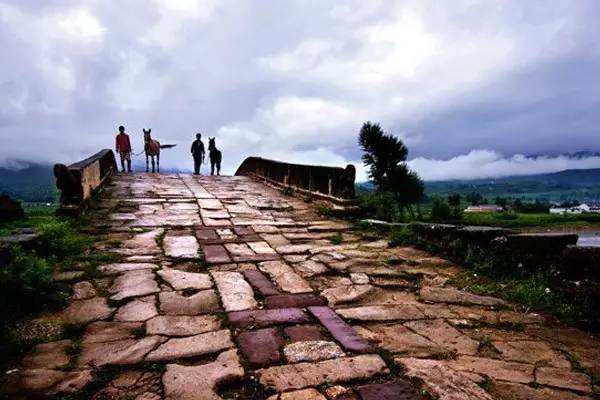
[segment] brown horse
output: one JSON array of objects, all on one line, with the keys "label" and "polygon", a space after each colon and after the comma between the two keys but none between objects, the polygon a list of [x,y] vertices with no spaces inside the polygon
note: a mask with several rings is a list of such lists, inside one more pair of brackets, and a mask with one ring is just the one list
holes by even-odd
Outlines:
[{"label": "brown horse", "polygon": [[161,147],[159,142],[151,138],[151,129],[147,130],[143,129],[144,137],[144,150],[146,158],[146,172],[149,172],[149,157],[151,158],[152,170],[153,174],[155,171],[155,156],[156,158],[156,172],[161,172],[160,171],[160,153]]}]

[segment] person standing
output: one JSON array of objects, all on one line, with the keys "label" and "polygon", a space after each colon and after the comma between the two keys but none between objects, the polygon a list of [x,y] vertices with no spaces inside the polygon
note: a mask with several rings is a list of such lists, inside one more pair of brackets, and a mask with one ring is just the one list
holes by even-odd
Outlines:
[{"label": "person standing", "polygon": [[201,139],[201,134],[197,132],[196,136],[196,140],[192,143],[191,150],[192,155],[194,160],[194,175],[200,175],[200,169],[201,165],[204,161],[205,157],[205,150],[204,145]]},{"label": "person standing", "polygon": [[118,126],[119,133],[116,137],[116,151],[120,156],[121,164],[122,168],[122,172],[125,172],[125,162],[127,162],[127,170],[130,174],[132,172],[131,167],[131,146],[129,136],[125,132],[124,126]]}]

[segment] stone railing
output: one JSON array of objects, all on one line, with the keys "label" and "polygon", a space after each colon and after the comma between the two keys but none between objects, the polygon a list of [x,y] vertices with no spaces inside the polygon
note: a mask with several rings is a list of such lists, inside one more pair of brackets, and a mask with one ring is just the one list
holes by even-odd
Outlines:
[{"label": "stone railing", "polygon": [[235,175],[250,176],[275,186],[309,196],[318,198],[341,205],[351,205],[355,203],[355,191],[354,187],[355,175],[355,167],[350,164],[345,168],[294,164],[255,157],[249,157],[240,165]]},{"label": "stone railing", "polygon": [[113,150],[105,149],[86,159],[67,166],[63,164],[55,164],[54,168],[54,172],[57,188],[61,191],[60,206],[60,211],[80,211],[95,191],[101,187],[106,181],[109,178],[117,172],[117,167]]}]

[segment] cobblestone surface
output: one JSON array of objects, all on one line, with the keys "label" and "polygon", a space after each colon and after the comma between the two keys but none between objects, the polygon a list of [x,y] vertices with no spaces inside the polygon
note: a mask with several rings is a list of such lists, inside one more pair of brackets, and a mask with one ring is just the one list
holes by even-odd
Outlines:
[{"label": "cobblestone surface", "polygon": [[[23,399],[80,391],[115,365],[120,365],[118,374],[88,387],[87,397],[95,400],[123,398],[142,400],[175,399],[351,399],[420,398],[422,389],[438,399],[590,399],[594,390],[592,374],[600,374],[600,341],[576,328],[557,326],[536,314],[522,312],[498,298],[479,296],[453,288],[447,281],[462,269],[445,260],[411,248],[389,248],[385,240],[366,239],[347,223],[319,217],[310,204],[243,177],[197,177],[182,175],[135,174],[117,176],[106,190],[86,229],[100,250],[112,252],[118,260],[98,267],[92,279],[87,272],[56,276],[74,286],[69,305],[55,317],[81,327],[81,335],[36,346],[24,358],[19,371],[19,385],[10,398]],[[341,232],[342,244],[332,244],[328,239]]]}]

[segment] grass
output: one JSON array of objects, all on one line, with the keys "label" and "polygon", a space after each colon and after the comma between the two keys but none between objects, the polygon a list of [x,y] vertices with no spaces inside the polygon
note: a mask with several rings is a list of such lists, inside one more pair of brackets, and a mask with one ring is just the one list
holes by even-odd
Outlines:
[{"label": "grass", "polygon": [[336,233],[332,235],[328,238],[332,245],[340,245],[343,241],[343,237],[341,233],[340,232],[336,232]]},{"label": "grass", "polygon": [[467,225],[481,225],[508,228],[525,228],[546,229],[569,230],[587,230],[596,229],[600,230],[600,214],[563,215],[536,213],[532,214],[526,213],[513,213],[509,214],[501,213],[464,213],[461,223]]},{"label": "grass", "polygon": [[55,207],[43,207],[39,206],[31,207],[25,206],[24,208],[27,218],[4,221],[0,221],[0,236],[7,236],[16,233],[19,229],[35,228],[45,223],[56,221],[55,211]]}]

